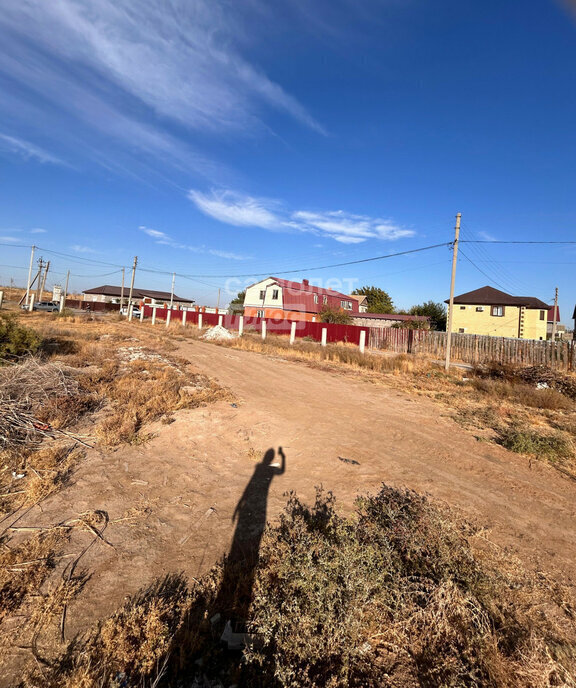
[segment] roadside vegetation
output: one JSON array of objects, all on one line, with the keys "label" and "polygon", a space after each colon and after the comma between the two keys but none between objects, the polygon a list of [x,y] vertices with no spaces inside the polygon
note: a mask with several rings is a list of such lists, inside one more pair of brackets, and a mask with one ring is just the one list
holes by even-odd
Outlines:
[{"label": "roadside vegetation", "polygon": [[[520,563],[493,546],[478,530],[442,505],[415,493],[383,486],[377,495],[359,497],[353,517],[341,516],[332,495],[318,491],[314,505],[306,505],[292,494],[278,525],[265,531],[255,576],[238,568],[236,589],[220,590],[226,566],[225,559],[200,580],[190,583],[176,574],[154,583],[82,638],[70,644],[48,671],[35,672],[23,682],[26,687],[70,688],[120,685],[130,688],[143,685],[249,686],[253,688],[344,687],[482,686],[516,688],[574,685],[576,666],[575,602],[569,589],[540,576],[526,573]],[[245,625],[248,637],[244,653],[226,651],[220,637],[226,620],[245,605],[246,595],[252,600]]]},{"label": "roadside vegetation", "polygon": [[138,340],[129,333],[117,334],[117,327],[85,318],[28,314],[23,317],[0,315],[0,545],[0,676],[15,672],[9,658],[16,654],[24,664],[26,655],[41,663],[57,649],[64,632],[68,605],[81,591],[88,573],[81,568],[84,555],[95,542],[103,543],[109,515],[98,510],[69,514],[59,523],[47,524],[41,516],[39,526],[29,524],[30,515],[39,514],[45,500],[69,484],[79,463],[90,459],[90,453],[96,449],[109,450],[125,444],[143,444],[152,437],[151,424],[160,421],[170,422],[171,415],[179,410],[201,406],[231,395],[206,377],[195,372],[189,363],[172,355],[173,346],[163,338],[155,335]]}]

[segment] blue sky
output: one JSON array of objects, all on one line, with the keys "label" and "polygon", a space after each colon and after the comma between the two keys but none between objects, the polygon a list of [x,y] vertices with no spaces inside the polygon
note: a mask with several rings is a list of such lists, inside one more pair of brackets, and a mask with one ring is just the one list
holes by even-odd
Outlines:
[{"label": "blue sky", "polygon": [[[290,276],[345,290],[371,283],[387,289],[398,307],[448,297],[450,253],[446,247],[382,261],[318,271],[308,268],[413,249],[452,240],[455,212],[463,213],[463,240],[576,240],[576,14],[559,1],[449,0],[435,4],[421,0],[225,0],[4,0],[0,23],[0,248],[0,282],[24,283],[32,242],[53,262],[55,282],[70,268],[75,290],[120,281],[118,266],[129,266],[136,253],[144,271],[137,274],[137,285],[169,290],[172,270],[189,277],[177,277],[177,293],[211,305],[222,288],[222,303],[253,278],[234,276],[299,270]],[[576,299],[573,280],[576,246],[462,245],[456,293],[489,284],[518,295],[533,295],[549,302],[558,285],[563,320],[570,316]]]}]

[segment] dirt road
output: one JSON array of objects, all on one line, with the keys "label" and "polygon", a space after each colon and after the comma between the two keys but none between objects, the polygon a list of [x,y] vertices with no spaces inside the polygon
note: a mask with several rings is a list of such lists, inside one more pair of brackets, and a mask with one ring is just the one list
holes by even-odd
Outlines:
[{"label": "dirt road", "polygon": [[[91,575],[82,594],[69,610],[66,637],[86,629],[97,619],[115,610],[125,597],[164,573],[181,571],[197,578],[228,550],[234,529],[233,513],[240,498],[266,451],[283,447],[287,469],[271,481],[267,507],[268,519],[273,519],[286,504],[286,492],[293,489],[304,500],[312,500],[317,484],[334,492],[340,504],[349,508],[357,494],[377,490],[381,482],[427,492],[456,506],[492,530],[490,538],[500,546],[510,546],[531,566],[555,567],[576,580],[576,533],[575,508],[576,485],[543,463],[512,454],[495,445],[480,442],[445,415],[441,405],[356,377],[323,371],[305,365],[194,341],[181,343],[179,354],[232,391],[237,400],[177,413],[173,423],[156,425],[157,437],[142,447],[127,447],[114,452],[91,452],[75,472],[73,484],[44,502],[41,509],[27,514],[20,524],[56,523],[88,510],[106,510],[111,522],[105,534],[112,546],[99,543],[81,561]],[[78,551],[92,536],[89,532],[75,534],[70,551]]]}]

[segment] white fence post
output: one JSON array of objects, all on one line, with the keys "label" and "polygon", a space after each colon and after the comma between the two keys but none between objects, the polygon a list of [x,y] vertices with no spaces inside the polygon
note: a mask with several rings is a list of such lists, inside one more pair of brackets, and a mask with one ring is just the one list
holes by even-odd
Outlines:
[{"label": "white fence post", "polygon": [[152,325],[155,325],[156,321],[157,308],[154,304],[154,306],[152,306]]},{"label": "white fence post", "polygon": [[262,339],[265,340],[266,338],[266,320],[262,320]]},{"label": "white fence post", "polygon": [[144,317],[144,305],[142,305],[140,311],[140,321],[142,324]]},{"label": "white fence post", "polygon": [[4,292],[2,291],[0,291],[0,308],[2,307],[4,296]]},{"label": "white fence post", "polygon": [[31,292],[30,299],[28,309],[31,313],[33,310],[35,295],[32,293]]},{"label": "white fence post", "polygon": [[360,335],[359,346],[361,355],[362,354],[364,354],[365,350],[366,332],[365,330],[361,330]]},{"label": "white fence post", "polygon": [[185,309],[182,314],[182,326],[184,327],[186,326],[187,312]]},{"label": "white fence post", "polygon": [[223,315],[219,315],[218,324],[218,326],[222,327],[223,325]]},{"label": "white fence post", "polygon": [[244,323],[244,316],[240,316],[239,319],[239,326],[238,330],[239,336],[242,336],[243,335]]},{"label": "white fence post", "polygon": [[171,309],[168,309],[166,319],[166,327],[168,327],[170,323],[171,319]]},{"label": "white fence post", "polygon": [[201,329],[202,329],[203,321],[203,317],[202,313],[199,313],[198,322],[198,328]]},{"label": "white fence post", "polygon": [[290,345],[293,345],[295,340],[296,332],[296,326],[297,324],[294,320],[291,324],[290,341]]},{"label": "white fence post", "polygon": [[321,339],[321,345],[325,347],[327,343],[327,328],[323,328],[322,330]]}]

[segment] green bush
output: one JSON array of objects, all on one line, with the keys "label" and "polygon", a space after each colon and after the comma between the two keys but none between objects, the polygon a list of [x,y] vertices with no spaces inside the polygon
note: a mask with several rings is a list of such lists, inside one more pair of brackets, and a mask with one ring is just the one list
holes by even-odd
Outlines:
[{"label": "green bush", "polygon": [[544,434],[538,431],[526,430],[520,430],[516,428],[510,428],[500,431],[500,441],[503,446],[513,452],[526,454],[530,454],[553,461],[559,461],[561,462],[574,456],[574,447],[572,442],[568,436],[560,431],[550,434]]},{"label": "green bush", "polygon": [[35,353],[39,350],[42,345],[42,338],[39,333],[30,328],[19,325],[17,318],[14,314],[2,314],[0,317],[0,362],[7,359],[9,360],[20,357],[26,354]]}]

